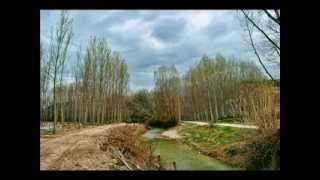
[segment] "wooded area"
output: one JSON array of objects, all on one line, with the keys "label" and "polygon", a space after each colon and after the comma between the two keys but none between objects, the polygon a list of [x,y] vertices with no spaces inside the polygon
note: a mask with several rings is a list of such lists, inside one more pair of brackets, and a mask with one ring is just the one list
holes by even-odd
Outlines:
[{"label": "wooded area", "polygon": [[[108,46],[106,40],[94,38],[90,40],[84,56],[82,56],[80,47],[79,49],[77,62],[73,69],[73,77],[74,81],[67,85],[63,80],[66,57],[72,33],[71,24],[71,19],[63,12],[59,23],[56,27],[56,35],[52,37],[49,52],[44,51],[41,46],[41,120],[46,121],[54,121],[54,125],[59,119],[62,123],[66,121],[76,122],[85,124],[89,123],[94,124],[98,124],[120,121],[127,118],[127,109],[125,105],[125,99],[127,95],[129,77],[126,63],[119,53],[113,52]],[[48,59],[43,55],[48,52]],[[50,85],[54,87],[50,89]]]}]

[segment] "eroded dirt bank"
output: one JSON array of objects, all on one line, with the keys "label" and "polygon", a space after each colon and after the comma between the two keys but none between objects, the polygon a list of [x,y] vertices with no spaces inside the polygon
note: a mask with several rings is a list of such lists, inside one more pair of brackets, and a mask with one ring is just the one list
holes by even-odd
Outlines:
[{"label": "eroded dirt bank", "polygon": [[101,139],[108,134],[109,130],[115,127],[129,125],[124,123],[120,123],[118,124],[113,124],[100,126],[92,128],[88,128],[66,134],[52,138],[48,139],[41,139],[40,148],[40,169],[43,170],[105,170],[114,169],[112,168],[117,162],[108,151],[102,151],[99,145]]}]

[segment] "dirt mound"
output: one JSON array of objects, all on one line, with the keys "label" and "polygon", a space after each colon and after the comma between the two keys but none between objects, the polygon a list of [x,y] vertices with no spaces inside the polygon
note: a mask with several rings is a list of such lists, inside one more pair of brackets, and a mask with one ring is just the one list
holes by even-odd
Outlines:
[{"label": "dirt mound", "polygon": [[[122,123],[114,124],[101,126],[93,128],[84,129],[80,131],[67,134],[50,139],[46,139],[45,141],[41,141],[40,150],[40,170],[106,170],[115,169],[115,167],[118,162],[112,155],[109,151],[102,151],[99,142],[102,137],[107,136],[108,133],[112,128],[124,126],[128,126],[128,124]],[[136,126],[142,126],[141,124]]]}]

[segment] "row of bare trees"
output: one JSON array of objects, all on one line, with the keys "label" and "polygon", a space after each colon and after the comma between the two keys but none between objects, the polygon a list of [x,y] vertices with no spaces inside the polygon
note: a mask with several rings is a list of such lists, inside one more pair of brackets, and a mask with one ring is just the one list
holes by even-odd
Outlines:
[{"label": "row of bare trees", "polygon": [[[72,69],[72,73],[67,74],[65,71],[67,67],[68,56],[67,56],[72,36],[72,20],[65,11],[62,11],[60,18],[55,27],[55,32],[51,37],[51,42],[47,50],[43,46],[40,42],[40,50],[41,72],[40,76],[41,116],[41,121],[54,121],[53,133],[55,132],[58,119],[63,126],[65,121],[71,121],[84,124],[99,124],[125,120],[127,117],[126,97],[128,89],[128,82],[129,78],[128,69],[124,59],[120,54],[112,51],[104,39],[91,38],[84,54],[83,55],[80,47],[77,54],[77,62],[68,69]],[[68,83],[65,79],[67,76],[73,79],[72,83]]]},{"label": "row of bare trees", "polygon": [[155,88],[151,92],[149,98],[153,100],[154,108],[154,117],[152,122],[156,125],[175,125],[178,121],[183,120],[208,121],[213,123],[225,118],[229,119],[233,118],[244,123],[253,123],[258,125],[263,129],[273,129],[277,127],[277,121],[279,117],[279,103],[280,105],[279,91],[275,83],[267,78],[255,63],[231,58],[228,59],[218,54],[214,59],[207,56],[203,56],[198,63],[191,67],[187,73],[181,77],[174,66],[160,66],[154,75],[155,79]]},{"label": "row of bare trees", "polygon": [[129,78],[128,69],[124,59],[117,53],[113,53],[104,39],[91,38],[85,56],[82,58],[79,52],[77,66],[74,67],[74,83],[68,85],[67,89],[63,92],[68,92],[68,95],[64,102],[66,102],[69,107],[69,111],[68,115],[69,120],[75,121],[81,123],[100,124],[110,122],[121,121],[127,118],[127,110],[125,100],[128,89],[128,82]]},{"label": "row of bare trees", "polygon": [[[41,107],[41,115],[43,119],[49,113],[45,110],[49,104],[52,104],[53,117],[54,125],[54,132],[56,127],[55,126],[58,119],[58,113],[63,111],[63,106],[59,105],[56,101],[61,101],[62,96],[57,95],[59,93],[58,89],[61,89],[63,85],[63,80],[65,69],[65,65],[67,58],[67,54],[71,40],[73,35],[72,28],[72,20],[64,10],[61,13],[60,19],[57,23],[54,30],[51,34],[51,40],[50,45],[48,51],[48,55],[47,57],[45,51],[41,43],[40,48],[40,56],[41,72],[40,76]],[[52,94],[52,96],[48,94]]]},{"label": "row of bare trees", "polygon": [[184,90],[185,107],[184,105],[185,119],[202,120],[214,122],[221,118],[229,117],[233,117],[235,112],[233,103],[230,103],[239,96],[239,88],[242,83],[246,81],[254,81],[263,79],[263,75],[254,63],[244,62],[237,60],[226,60],[223,56],[219,55],[214,58],[210,58],[207,56],[203,56],[199,63],[197,64],[188,71],[184,78],[185,85]]}]

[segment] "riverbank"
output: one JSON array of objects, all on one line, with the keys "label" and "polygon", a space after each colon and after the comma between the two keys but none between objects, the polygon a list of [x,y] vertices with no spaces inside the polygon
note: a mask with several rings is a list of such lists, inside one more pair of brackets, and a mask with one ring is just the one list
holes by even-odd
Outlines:
[{"label": "riverbank", "polygon": [[[137,124],[119,123],[79,129],[68,129],[71,131],[62,131],[55,135],[41,135],[40,139],[41,145],[40,150],[41,170],[130,170],[139,169],[144,170],[152,168],[159,170],[231,170],[255,168],[255,166],[267,166],[264,164],[253,165],[262,162],[270,163],[268,159],[252,159],[252,155],[256,153],[268,154],[266,150],[272,149],[277,139],[274,135],[263,137],[258,136],[257,130],[253,128],[249,128],[213,125],[212,127],[205,123],[198,124],[181,122],[176,126],[169,129],[164,129],[154,128],[147,130],[143,124]],[[151,159],[154,163],[148,165]],[[118,149],[110,149],[111,146]],[[160,160],[156,159],[160,154]]]},{"label": "riverbank", "polygon": [[179,134],[183,137],[182,141],[205,155],[215,158],[235,168],[256,170],[271,169],[278,169],[280,156],[278,152],[280,147],[279,145],[280,139],[279,131],[276,130],[261,134],[257,129],[252,126],[243,126],[236,124],[233,126],[232,124],[220,125],[215,124],[212,126],[205,126],[203,122],[200,126],[196,123],[185,123],[180,129]]},{"label": "riverbank", "polygon": [[[233,124],[229,123],[208,125],[210,124],[206,122],[199,122],[189,121],[179,123],[178,125],[169,129],[151,129],[145,134],[151,139],[158,142],[156,150],[167,162],[169,168],[173,167],[172,163],[176,161],[176,163],[180,161],[180,168],[187,170],[193,169],[196,170],[221,170],[244,169],[260,170],[267,169],[277,169],[279,163],[274,160],[274,152],[279,147],[277,142],[279,138],[275,131],[265,134],[261,134],[256,127],[251,125]],[[204,157],[197,157],[199,153]],[[215,163],[210,164],[213,159]]]},{"label": "riverbank", "polygon": [[82,129],[51,136],[49,135],[45,138],[40,138],[40,170],[137,170],[157,169],[155,161],[156,158],[152,156],[147,146],[140,139],[141,136],[146,130],[142,124],[136,124],[119,123],[115,124],[111,124]]}]

